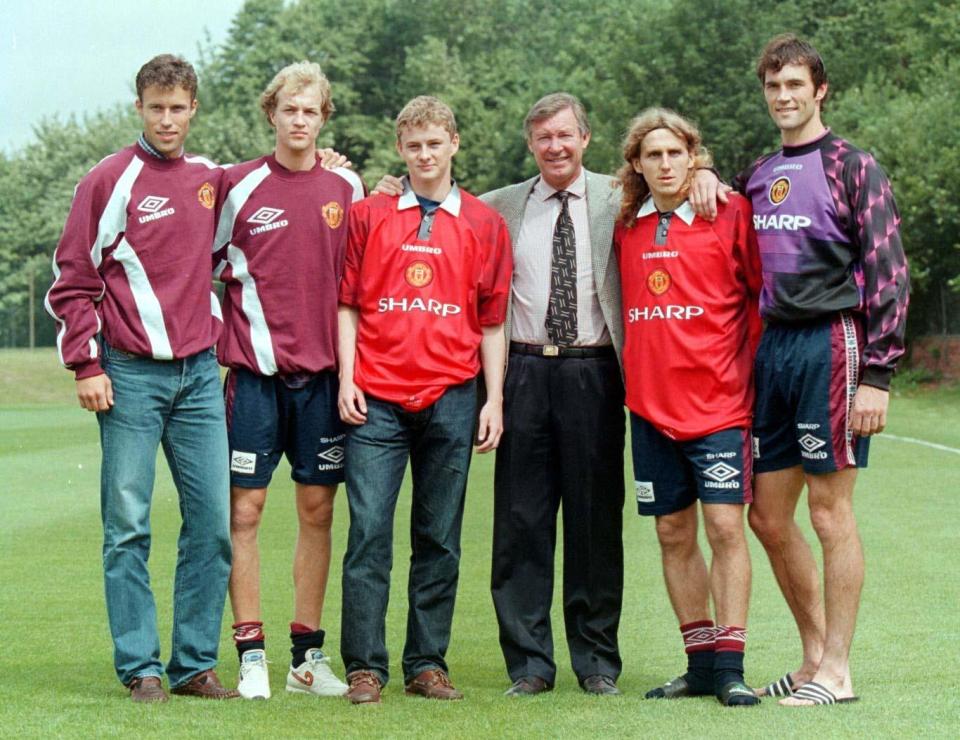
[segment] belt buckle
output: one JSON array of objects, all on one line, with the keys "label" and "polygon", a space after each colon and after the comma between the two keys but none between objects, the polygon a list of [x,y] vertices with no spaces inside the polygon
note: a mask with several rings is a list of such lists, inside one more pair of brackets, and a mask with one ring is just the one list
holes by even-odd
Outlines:
[{"label": "belt buckle", "polygon": [[542,352],[543,356],[548,357],[558,357],[560,353],[560,348],[556,345],[543,345]]}]

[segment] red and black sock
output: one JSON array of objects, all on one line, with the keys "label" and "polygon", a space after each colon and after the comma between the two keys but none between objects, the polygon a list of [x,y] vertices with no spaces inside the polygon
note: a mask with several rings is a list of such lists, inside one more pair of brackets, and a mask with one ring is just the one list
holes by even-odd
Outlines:
[{"label": "red and black sock", "polygon": [[320,629],[314,629],[306,625],[295,622],[290,622],[290,637],[292,645],[291,649],[292,659],[291,665],[294,667],[300,666],[305,660],[305,655],[306,651],[312,648],[323,648],[325,632]]},{"label": "red and black sock", "polygon": [[732,682],[744,682],[744,655],[747,629],[743,627],[724,625],[717,625],[717,631],[714,666],[714,682],[717,693],[726,685]]},{"label": "red and black sock", "polygon": [[234,623],[231,627],[234,631],[233,637],[238,655],[241,661],[245,652],[249,650],[265,648],[265,636],[262,629],[263,623],[259,621],[246,621]]},{"label": "red and black sock", "polygon": [[687,672],[683,677],[690,688],[691,694],[712,694],[714,690],[714,674],[715,638],[716,628],[712,620],[703,620],[684,624],[680,626],[688,662]]}]

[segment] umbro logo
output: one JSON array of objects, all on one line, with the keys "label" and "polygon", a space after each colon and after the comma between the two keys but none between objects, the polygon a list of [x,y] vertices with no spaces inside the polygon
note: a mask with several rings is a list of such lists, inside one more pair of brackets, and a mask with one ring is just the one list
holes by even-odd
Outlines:
[{"label": "umbro logo", "polygon": [[237,451],[232,451],[230,468],[231,472],[242,474],[253,474],[256,470],[256,454],[247,452]]},{"label": "umbro logo", "polygon": [[246,220],[250,223],[261,224],[254,228],[250,229],[250,235],[254,235],[280,228],[287,226],[290,222],[286,219],[278,220],[284,212],[284,209],[279,209],[267,207],[261,207],[251,216]]},{"label": "umbro logo", "polygon": [[740,474],[739,470],[723,462],[719,462],[703,471],[704,476],[722,483]]},{"label": "umbro logo", "polygon": [[337,445],[317,454],[319,459],[334,463],[342,463],[344,456],[344,449],[342,445]]},{"label": "umbro logo", "polygon": [[317,471],[328,471],[341,470],[344,465],[344,449],[343,445],[334,445],[321,452],[317,455],[319,461],[317,467]]},{"label": "umbro logo", "polygon": [[266,207],[260,207],[248,220],[248,222],[260,224],[270,224],[278,218],[284,213],[285,210]]},{"label": "umbro logo", "polygon": [[151,195],[147,195],[140,203],[137,207],[138,210],[150,213],[154,213],[160,210],[169,200],[169,198]]},{"label": "umbro logo", "polygon": [[148,195],[141,200],[136,209],[143,212],[148,215],[139,216],[138,222],[142,224],[169,216],[175,214],[175,207],[163,208],[168,202],[170,198],[152,195]]},{"label": "umbro logo", "polygon": [[823,447],[826,443],[825,441],[808,433],[799,438],[798,442],[803,449],[807,452],[813,452]]}]

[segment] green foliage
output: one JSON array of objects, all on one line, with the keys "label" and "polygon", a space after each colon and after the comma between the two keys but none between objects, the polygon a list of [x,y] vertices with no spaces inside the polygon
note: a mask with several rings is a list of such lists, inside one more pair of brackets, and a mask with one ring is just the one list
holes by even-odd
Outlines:
[{"label": "green foliage", "polygon": [[[347,6],[334,0],[248,0],[234,19],[224,44],[204,49],[198,64],[200,109],[192,127],[189,148],[220,162],[239,162],[272,150],[274,135],[259,107],[259,94],[279,68],[301,58],[319,62],[331,80],[336,110],[319,140],[347,154],[371,186],[386,172],[400,171],[392,120],[409,97],[431,93],[449,102],[457,114],[463,144],[455,162],[455,176],[465,188],[477,193],[531,176],[536,170],[522,137],[521,124],[529,105],[546,93],[564,89],[582,98],[590,114],[593,133],[585,164],[596,171],[613,172],[620,162],[620,142],[631,118],[648,105],[668,105],[698,121],[719,170],[728,178],[777,143],[753,69],[764,40],[788,29],[810,38],[825,56],[832,87],[826,120],[839,135],[874,153],[891,178],[903,216],[905,241],[914,277],[914,326],[940,328],[939,290],[960,284],[960,206],[947,188],[958,166],[957,96],[950,87],[960,49],[960,18],[956,0],[790,0],[773,4],[747,0],[465,0],[354,0]],[[22,306],[26,298],[26,274],[54,250],[74,184],[99,158],[133,141],[138,122],[131,109],[114,109],[77,121],[46,121],[38,127],[36,142],[0,162],[0,308]]]}]

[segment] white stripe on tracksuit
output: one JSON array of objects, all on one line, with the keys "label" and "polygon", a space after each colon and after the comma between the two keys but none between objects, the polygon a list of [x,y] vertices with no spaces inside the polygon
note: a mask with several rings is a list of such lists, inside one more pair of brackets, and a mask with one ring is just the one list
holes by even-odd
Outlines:
[{"label": "white stripe on tracksuit", "polygon": [[[241,308],[249,323],[252,346],[260,373],[267,376],[275,374],[278,370],[272,343],[272,339],[257,289],[256,282],[250,274],[245,254],[230,242],[239,212],[252,193],[271,174],[267,163],[246,175],[231,191],[222,209],[213,248],[217,251],[227,245],[227,261],[232,267],[233,276],[242,284],[242,297]],[[217,267],[217,273],[222,272],[223,266]]]}]

